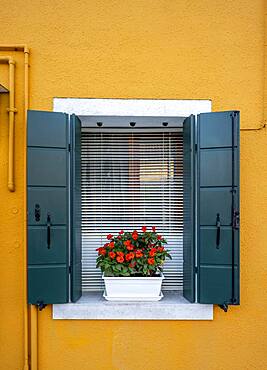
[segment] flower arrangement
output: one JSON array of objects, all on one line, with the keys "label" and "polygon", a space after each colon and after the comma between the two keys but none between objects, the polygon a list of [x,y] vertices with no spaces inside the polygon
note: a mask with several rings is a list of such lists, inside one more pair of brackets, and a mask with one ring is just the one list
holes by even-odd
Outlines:
[{"label": "flower arrangement", "polygon": [[145,225],[140,233],[136,230],[132,232],[124,232],[122,229],[116,237],[110,234],[107,235],[108,242],[101,247],[96,249],[98,251],[97,264],[96,266],[101,269],[105,276],[123,277],[124,276],[143,276],[147,277],[152,276],[156,276],[159,271],[162,267],[166,258],[172,259],[169,253],[164,246],[168,242],[162,237],[164,236],[158,234],[154,225],[150,232]]}]

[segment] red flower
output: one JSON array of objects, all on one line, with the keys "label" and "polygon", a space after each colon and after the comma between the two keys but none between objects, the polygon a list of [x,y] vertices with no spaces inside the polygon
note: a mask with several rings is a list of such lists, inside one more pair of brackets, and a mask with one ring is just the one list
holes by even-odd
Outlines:
[{"label": "red flower", "polygon": [[114,259],[116,255],[116,253],[112,251],[110,252],[109,253],[110,258]]},{"label": "red flower", "polygon": [[124,257],[123,256],[119,256],[116,258],[117,262],[122,263],[124,262]]},{"label": "red flower", "polygon": [[95,250],[98,251],[105,249],[105,247],[100,247]]},{"label": "red flower", "polygon": [[117,255],[123,257],[124,255],[124,253],[120,251],[119,252],[118,250]]},{"label": "red flower", "polygon": [[109,248],[112,248],[110,249],[114,248],[114,241],[113,241],[108,244],[109,246]]},{"label": "red flower", "polygon": [[134,268],[136,264],[136,262],[131,262],[129,265],[129,267]]},{"label": "red flower", "polygon": [[163,252],[164,251],[164,247],[158,247],[157,250],[159,252]]},{"label": "red flower", "polygon": [[126,261],[129,261],[134,258],[134,253],[133,252],[126,254],[125,258],[126,256]]},{"label": "red flower", "polygon": [[118,239],[120,240],[122,238],[120,234],[117,238]]},{"label": "red flower", "polygon": [[122,229],[119,233],[120,235],[124,234],[124,231]]},{"label": "red flower", "polygon": [[156,227],[154,226],[152,226],[152,231],[155,232],[156,232]]},{"label": "red flower", "polygon": [[132,234],[132,238],[135,240],[139,239],[138,238],[138,233],[135,229]]},{"label": "red flower", "polygon": [[125,242],[124,240],[124,244],[126,247],[131,245],[131,241],[130,240],[126,240]]},{"label": "red flower", "polygon": [[112,234],[108,234],[107,237],[108,241],[109,240],[113,238],[113,235]]},{"label": "red flower", "polygon": [[154,265],[155,262],[154,258],[148,258],[148,264],[153,265]]},{"label": "red flower", "polygon": [[159,234],[157,237],[158,240],[161,240],[162,238],[161,234],[160,236]]},{"label": "red flower", "polygon": [[147,227],[146,226],[142,226],[142,231],[145,232],[147,231]]},{"label": "red flower", "polygon": [[149,255],[150,257],[154,257],[157,251],[157,249],[155,248],[151,248],[150,252],[149,250]]},{"label": "red flower", "polygon": [[109,246],[109,243],[105,243],[103,247],[105,247]]},{"label": "red flower", "polygon": [[136,253],[136,257],[139,258],[143,256],[143,254],[141,250],[137,250]]},{"label": "red flower", "polygon": [[132,245],[130,240],[126,240],[125,242],[124,240],[124,245],[126,246],[127,250],[133,250],[134,248],[134,246]]},{"label": "red flower", "polygon": [[106,254],[106,250],[103,248],[99,248],[98,254],[101,255],[105,256],[104,255]]}]

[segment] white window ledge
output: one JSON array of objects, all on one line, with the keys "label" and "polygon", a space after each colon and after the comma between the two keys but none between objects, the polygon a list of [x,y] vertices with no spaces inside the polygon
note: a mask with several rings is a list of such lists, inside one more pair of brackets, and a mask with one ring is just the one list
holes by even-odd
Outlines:
[{"label": "white window ledge", "polygon": [[81,299],[75,303],[61,304],[57,304],[53,305],[53,319],[102,320],[213,320],[213,305],[192,304],[185,300],[180,292],[164,292],[164,297],[161,301],[155,302],[114,302],[106,301],[100,292],[95,292],[93,293],[84,293]]}]

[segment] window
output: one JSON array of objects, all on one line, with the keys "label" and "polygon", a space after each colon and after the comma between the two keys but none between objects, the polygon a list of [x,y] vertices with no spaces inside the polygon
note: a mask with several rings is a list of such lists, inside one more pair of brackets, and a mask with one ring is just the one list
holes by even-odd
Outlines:
[{"label": "window", "polygon": [[[190,114],[190,110],[185,102],[184,114],[166,114],[167,110],[158,109],[158,118],[151,116],[149,124],[142,127],[141,123],[148,120],[140,116],[133,117],[137,124],[131,132],[121,131],[114,123],[126,118],[115,117],[110,124],[111,132],[97,129],[92,133],[90,117],[83,113],[84,105],[80,100],[80,111],[73,109],[71,104],[68,112],[74,111],[80,115],[86,130],[81,133],[81,122],[78,116],[54,112],[28,111],[28,174],[27,178],[28,200],[28,301],[32,304],[64,303],[77,301],[81,296],[83,269],[81,265],[82,258],[80,226],[82,217],[83,227],[83,238],[87,232],[93,234],[93,222],[87,229],[84,219],[84,204],[85,194],[96,210],[96,201],[91,185],[86,189],[84,179],[93,163],[89,161],[84,167],[84,140],[99,140],[101,150],[95,151],[95,156],[105,156],[105,151],[101,145],[106,142],[110,148],[114,147],[114,137],[121,141],[126,153],[124,161],[117,161],[113,158],[100,166],[100,174],[97,170],[88,184],[100,181],[102,187],[100,203],[100,209],[109,206],[111,198],[119,194],[113,187],[114,178],[118,179],[120,193],[131,180],[135,186],[123,196],[124,204],[131,208],[131,203],[126,202],[134,196],[139,198],[141,206],[138,222],[151,222],[150,216],[151,208],[146,206],[147,187],[154,186],[156,203],[162,202],[163,206],[158,219],[174,240],[173,247],[183,255],[183,296],[189,301],[204,304],[218,304],[226,310],[228,304],[239,304],[239,113],[235,111],[214,113],[201,113],[196,116]],[[171,276],[171,267],[165,271],[168,278],[165,288],[180,289],[181,274]],[[161,148],[157,167],[147,159],[144,164],[139,152],[147,154],[151,149],[158,153],[157,147]],[[171,199],[183,202],[183,216],[179,215],[179,206],[173,209]],[[107,213],[99,212],[102,219],[102,230],[108,227]],[[168,125],[163,131],[160,112],[164,118],[168,117]],[[182,133],[174,129],[175,120],[184,128]],[[142,110],[148,102],[143,101],[132,109],[137,112],[142,104]],[[182,163],[173,149],[177,140],[177,149],[182,156]],[[179,191],[179,182],[182,176],[183,197]],[[154,127],[148,141],[144,139],[151,127]],[[179,151],[178,137],[183,138],[182,150]],[[110,115],[116,114],[116,109],[110,103]],[[127,223],[132,222],[133,213],[129,212]],[[119,220],[114,219],[112,227],[116,228]],[[92,212],[88,219],[100,215]],[[90,287],[97,286],[97,277]],[[183,238],[178,226],[181,221]],[[179,264],[182,259],[176,261],[175,272]],[[155,120],[160,122],[161,127],[156,127]],[[166,105],[173,108],[173,100]],[[83,203],[80,205],[81,189]],[[183,168],[183,173],[179,172],[179,166]],[[183,252],[180,246],[183,239]],[[146,141],[146,145],[141,145],[142,141]]]},{"label": "window", "polygon": [[95,129],[84,129],[81,138],[82,208],[82,291],[103,291],[103,284],[100,270],[95,268],[95,262],[97,254],[96,247],[105,244],[107,234],[117,234],[121,229],[129,231],[136,229],[140,230],[143,225],[151,226],[156,225],[159,232],[164,234],[168,241],[168,248],[171,252],[172,260],[167,262],[164,268],[165,279],[163,285],[163,290],[183,290],[183,139],[181,128],[171,129],[153,129],[148,120],[149,129],[131,129],[126,117],[123,127],[111,130],[103,128],[99,130]]}]

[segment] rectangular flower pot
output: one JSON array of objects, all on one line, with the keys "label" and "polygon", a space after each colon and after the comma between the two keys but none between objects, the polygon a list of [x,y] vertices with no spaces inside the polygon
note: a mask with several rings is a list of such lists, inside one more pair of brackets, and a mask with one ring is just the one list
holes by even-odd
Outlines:
[{"label": "rectangular flower pot", "polygon": [[161,272],[160,276],[152,277],[109,277],[101,276],[104,280],[105,286],[105,291],[104,295],[105,299],[109,300],[134,301],[134,300],[139,301],[143,300],[148,301],[160,300],[163,296],[161,292],[161,287],[164,276]]}]

